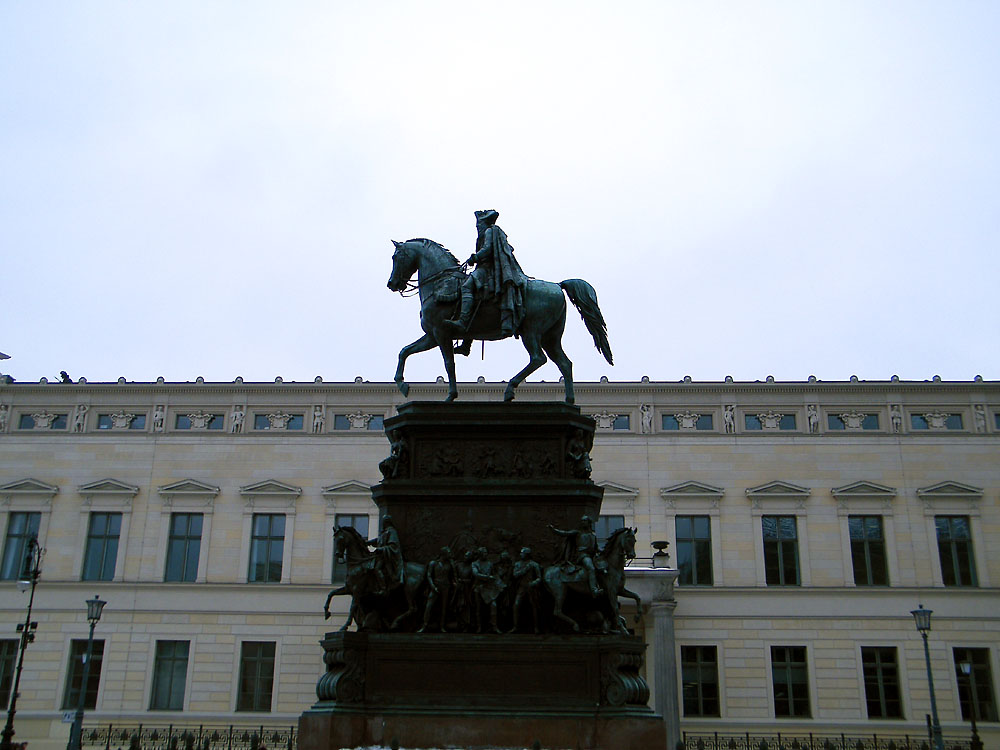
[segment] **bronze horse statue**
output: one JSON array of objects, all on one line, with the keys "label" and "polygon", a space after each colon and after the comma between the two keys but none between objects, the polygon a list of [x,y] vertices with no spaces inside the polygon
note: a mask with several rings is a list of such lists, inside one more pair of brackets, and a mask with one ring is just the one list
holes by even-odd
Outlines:
[{"label": "bronze horse statue", "polygon": [[[635,529],[626,527],[614,531],[594,560],[597,571],[597,578],[604,591],[598,599],[604,598],[608,613],[603,628],[605,633],[613,628],[624,634],[629,633],[621,616],[618,600],[620,596],[631,598],[636,602],[637,610],[634,620],[638,621],[641,602],[639,595],[625,588],[625,568],[627,563],[635,557]],[[571,573],[564,572],[563,563],[544,568],[542,577],[546,588],[554,599],[553,617],[572,626],[574,632],[580,632],[579,624],[562,611],[568,591],[574,591],[593,600],[588,581],[587,571],[578,565]]]},{"label": "bronze horse statue", "polygon": [[[405,292],[413,274],[417,273],[417,284],[421,303],[420,322],[425,335],[401,349],[394,379],[402,394],[407,395],[409,388],[403,377],[405,360],[412,354],[438,347],[442,353],[449,382],[447,402],[457,398],[453,334],[444,322],[455,316],[459,285],[467,276],[456,258],[440,244],[428,239],[412,239],[402,243],[394,241],[393,267],[387,286],[392,291]],[[509,381],[504,394],[504,401],[512,400],[517,386],[551,358],[558,367],[564,380],[566,403],[575,403],[571,363],[562,348],[561,341],[566,319],[565,291],[581,315],[598,349],[609,363],[614,364],[604,321],[593,286],[581,279],[569,279],[558,284],[529,278],[524,290],[524,316],[517,333],[529,356],[529,363]],[[468,339],[496,340],[501,338],[498,309],[486,299],[474,315],[466,335]]]},{"label": "bronze horse statue", "polygon": [[[381,597],[374,568],[376,555],[369,550],[367,540],[353,527],[337,526],[334,530],[335,556],[347,565],[347,572],[344,585],[330,591],[324,606],[324,615],[327,620],[331,615],[329,607],[334,596],[349,594],[352,598],[347,620],[339,630],[346,631],[353,620],[360,629],[372,627],[366,620],[368,613],[363,601],[372,597]],[[424,582],[426,565],[410,562],[405,564],[405,578],[401,587],[407,608],[392,621],[390,630],[396,629],[404,619],[418,612],[421,600],[419,595]]]}]

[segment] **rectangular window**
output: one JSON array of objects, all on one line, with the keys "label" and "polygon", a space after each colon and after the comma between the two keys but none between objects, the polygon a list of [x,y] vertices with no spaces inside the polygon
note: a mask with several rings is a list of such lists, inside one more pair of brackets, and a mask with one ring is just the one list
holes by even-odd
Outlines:
[{"label": "rectangular window", "polygon": [[[68,422],[67,414],[48,414],[48,429],[59,430],[66,430]],[[36,429],[36,423],[34,416],[27,414],[23,414],[19,416],[18,429]],[[44,421],[41,429],[45,428]]]},{"label": "rectangular window", "polygon": [[[683,415],[685,418],[690,417],[690,421],[684,422],[684,427],[689,429],[693,426],[697,430],[711,430],[714,428],[713,415],[710,413],[707,414],[689,415]],[[662,422],[662,429],[668,431],[675,431],[680,430],[682,426],[681,422],[676,415],[669,415],[665,414],[661,416]]]},{"label": "rectangular window", "polygon": [[759,415],[747,414],[744,415],[744,425],[746,430],[751,431],[758,431],[766,429],[771,430],[775,429],[796,431],[797,425],[795,413],[780,414],[768,413]]},{"label": "rectangular window", "polygon": [[903,719],[899,674],[895,647],[862,647],[861,651],[867,711],[869,719]]},{"label": "rectangular window", "polygon": [[370,418],[367,427],[368,430],[374,430],[379,431],[384,430],[384,415],[375,415]]},{"label": "rectangular window", "polygon": [[850,516],[848,522],[855,584],[859,586],[888,586],[888,578],[886,561],[884,536],[881,516]]},{"label": "rectangular window", "polygon": [[164,640],[156,642],[151,696],[150,701],[150,710],[182,710],[189,653],[189,641]]},{"label": "rectangular window", "polygon": [[18,639],[2,639],[0,643],[0,707],[8,706],[10,701],[19,643]]},{"label": "rectangular window", "polygon": [[[336,514],[335,519],[335,525],[349,527],[355,530],[365,539],[369,539],[369,516],[366,514]],[[343,583],[346,577],[346,565],[338,562],[338,550],[334,549],[334,558],[332,570],[332,583]]]},{"label": "rectangular window", "polygon": [[241,647],[240,670],[236,711],[247,711],[267,712],[271,710],[275,653],[275,642],[257,642],[245,641]]},{"label": "rectangular window", "polygon": [[710,518],[706,516],[678,516],[675,518],[677,562],[679,573],[679,583],[688,585],[712,585],[713,581]]},{"label": "rectangular window", "polygon": [[[83,683],[84,663],[88,643],[87,639],[72,639],[70,647],[70,656],[68,674],[62,707],[62,710],[74,710],[78,708]],[[104,640],[95,639],[93,643],[92,658],[86,688],[84,692],[84,709],[91,710],[96,709],[104,651]]]},{"label": "rectangular window", "polygon": [[82,580],[112,581],[114,577],[121,525],[122,514],[114,512],[95,512],[90,514],[89,526],[82,575]]},{"label": "rectangular window", "polygon": [[199,424],[193,424],[191,416],[178,414],[175,418],[175,428],[179,430],[204,429],[213,430],[222,430],[224,425],[224,415],[220,414],[206,415],[202,417],[198,420]]},{"label": "rectangular window", "polygon": [[[970,722],[974,714],[977,721],[997,722],[998,718],[997,708],[994,694],[990,663],[990,654],[988,648],[954,648],[953,652],[956,668],[956,674],[963,720]],[[970,671],[967,676],[962,668],[963,663],[970,665]]]},{"label": "rectangular window", "polygon": [[203,522],[203,514],[197,513],[171,513],[164,582],[195,582],[197,577]]},{"label": "rectangular window", "polygon": [[334,414],[334,430],[347,430],[351,429],[351,422],[347,415],[341,414]]},{"label": "rectangular window", "polygon": [[954,430],[963,430],[963,421],[961,413],[949,414],[930,413],[925,415],[917,414],[911,414],[911,428],[915,430],[941,429]]},{"label": "rectangular window", "polygon": [[281,582],[285,523],[285,516],[281,514],[253,514],[248,582]]},{"label": "rectangular window", "polygon": [[276,427],[272,428],[270,416],[266,414],[256,414],[254,417],[254,430],[261,430],[282,429],[281,425],[284,424],[284,429],[289,430],[302,430],[304,422],[304,414],[284,415],[284,422],[280,419],[276,419]]},{"label": "rectangular window", "polygon": [[0,580],[17,580],[24,574],[29,540],[38,536],[41,516],[40,512],[11,512],[9,516],[3,552],[2,564],[0,564]]},{"label": "rectangular window", "polygon": [[810,717],[810,707],[806,658],[806,647],[771,646],[771,661],[775,714],[776,718]]},{"label": "rectangular window", "polygon": [[756,415],[744,414],[745,428],[747,430],[758,431],[763,429],[761,421]]},{"label": "rectangular window", "polygon": [[681,658],[683,693],[683,714],[687,717],[720,717],[719,685],[716,646],[681,646]]},{"label": "rectangular window", "polygon": [[938,546],[943,581],[946,586],[977,586],[977,581],[973,552],[969,516],[937,516],[935,520]]},{"label": "rectangular window", "polygon": [[1000,430],[1000,412],[996,412],[995,414],[994,412],[995,424],[995,429]]},{"label": "rectangular window", "polygon": [[762,524],[765,565],[765,576],[767,585],[800,585],[796,518],[792,516],[762,516]]},{"label": "rectangular window", "polygon": [[874,430],[879,430],[879,419],[877,413],[869,413],[865,414],[855,414],[847,415],[849,420],[847,423],[843,415],[828,414],[828,429],[834,431],[838,430],[842,431],[850,427],[851,429]]},{"label": "rectangular window", "polygon": [[98,414],[97,430],[108,430],[112,429],[113,424],[112,419],[110,414]]},{"label": "rectangular window", "polygon": [[613,430],[630,430],[630,415],[619,415],[615,417],[612,426]]},{"label": "rectangular window", "polygon": [[624,528],[624,515],[605,515],[601,514],[598,518],[595,524],[595,531],[599,545],[603,546],[614,531]]}]

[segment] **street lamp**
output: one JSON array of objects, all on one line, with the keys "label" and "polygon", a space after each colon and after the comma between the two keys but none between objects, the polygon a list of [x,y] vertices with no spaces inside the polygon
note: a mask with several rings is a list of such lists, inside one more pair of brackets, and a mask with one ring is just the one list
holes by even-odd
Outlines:
[{"label": "street lamp", "polygon": [[100,599],[96,594],[94,599],[86,601],[87,607],[87,618],[90,625],[88,643],[84,663],[84,667],[76,711],[70,734],[67,750],[80,750],[82,738],[82,725],[84,714],[84,709],[91,662],[93,653],[93,645],[94,629],[101,616],[103,608],[107,602]]},{"label": "street lamp", "polygon": [[11,750],[13,737],[15,733],[13,725],[25,652],[28,644],[34,641],[37,624],[31,620],[31,616],[36,585],[40,575],[40,565],[44,551],[39,545],[35,537],[29,537],[21,574],[16,587],[22,592],[30,590],[30,593],[25,622],[17,624],[17,630],[20,634],[19,655],[6,722],[0,738],[0,750]]},{"label": "street lamp", "polygon": [[932,610],[922,608],[922,604],[918,604],[918,609],[912,610],[911,614],[914,618],[916,627],[923,639],[932,715],[932,737],[935,750],[944,750],[941,726],[938,717],[934,687],[929,654],[928,635],[931,629],[931,618]]},{"label": "street lamp", "polygon": [[971,750],[983,750],[983,744],[978,734],[976,716],[978,708],[978,704],[975,681],[972,674],[972,663],[968,661],[964,661],[959,664],[960,671],[965,675],[968,684],[971,707],[971,740],[970,744]]}]

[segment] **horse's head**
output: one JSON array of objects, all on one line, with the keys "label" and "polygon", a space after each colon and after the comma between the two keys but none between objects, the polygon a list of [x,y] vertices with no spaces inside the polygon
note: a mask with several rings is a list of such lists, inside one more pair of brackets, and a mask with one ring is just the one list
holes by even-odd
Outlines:
[{"label": "horse's head", "polygon": [[636,528],[626,527],[620,529],[616,529],[609,537],[602,551],[602,555],[607,559],[611,559],[617,551],[626,562],[635,559]]},{"label": "horse's head", "polygon": [[334,531],[334,553],[338,562],[349,564],[354,560],[358,560],[367,553],[367,540],[356,530],[352,527],[344,526],[335,526]]},{"label": "horse's head", "polygon": [[411,242],[397,242],[393,240],[395,250],[392,257],[393,264],[387,287],[394,292],[400,292],[404,290],[407,283],[417,269],[417,257],[411,246]]}]

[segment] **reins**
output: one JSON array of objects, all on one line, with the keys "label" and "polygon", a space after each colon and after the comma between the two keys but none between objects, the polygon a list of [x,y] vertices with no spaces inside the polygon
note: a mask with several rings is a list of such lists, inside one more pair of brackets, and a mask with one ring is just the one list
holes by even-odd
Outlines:
[{"label": "reins", "polygon": [[448,274],[463,274],[468,266],[468,263],[463,263],[459,266],[454,268],[446,268],[431,275],[421,281],[415,282],[408,280],[403,289],[399,291],[400,296],[406,298],[419,294],[420,289],[424,286]]}]

